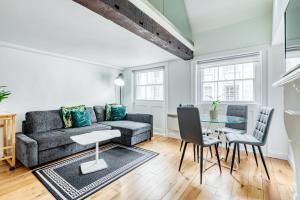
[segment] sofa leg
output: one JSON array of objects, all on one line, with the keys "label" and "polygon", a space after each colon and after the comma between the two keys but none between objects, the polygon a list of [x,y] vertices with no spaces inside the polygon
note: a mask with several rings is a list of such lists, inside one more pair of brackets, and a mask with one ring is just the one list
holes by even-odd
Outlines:
[{"label": "sofa leg", "polygon": [[10,167],[9,169],[10,171],[14,171],[15,169],[15,167]]}]

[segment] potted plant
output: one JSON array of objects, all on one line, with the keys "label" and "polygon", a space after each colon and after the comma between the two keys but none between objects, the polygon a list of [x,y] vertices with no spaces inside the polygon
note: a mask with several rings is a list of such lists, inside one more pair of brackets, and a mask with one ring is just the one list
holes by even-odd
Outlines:
[{"label": "potted plant", "polygon": [[212,102],[210,110],[210,118],[213,119],[213,120],[218,118],[218,110],[217,110],[219,106],[220,102],[219,100],[213,100],[213,99],[212,97],[208,97],[212,99]]},{"label": "potted plant", "polygon": [[3,88],[7,87],[5,86],[0,86],[0,103],[5,99],[7,99],[10,94],[11,96],[11,92],[9,91],[5,91]]}]

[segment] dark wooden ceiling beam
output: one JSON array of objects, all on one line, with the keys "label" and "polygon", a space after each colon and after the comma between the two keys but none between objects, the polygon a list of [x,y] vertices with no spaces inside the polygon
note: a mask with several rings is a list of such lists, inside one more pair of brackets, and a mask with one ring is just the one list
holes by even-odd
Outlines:
[{"label": "dark wooden ceiling beam", "polygon": [[143,12],[133,4],[127,0],[72,0],[89,9],[110,20],[137,35],[153,43],[171,53],[185,60],[193,59],[193,51],[190,49],[170,33],[163,27]]}]

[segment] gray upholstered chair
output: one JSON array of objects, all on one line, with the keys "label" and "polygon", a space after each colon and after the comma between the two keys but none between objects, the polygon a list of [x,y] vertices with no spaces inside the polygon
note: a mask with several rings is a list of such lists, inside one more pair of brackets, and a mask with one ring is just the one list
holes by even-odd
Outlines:
[{"label": "gray upholstered chair", "polygon": [[188,142],[189,143],[199,146],[200,146],[200,183],[202,184],[203,161],[203,148],[206,147],[210,147],[214,145],[215,147],[217,157],[220,171],[221,173],[221,168],[217,145],[222,142],[221,141],[213,137],[209,137],[202,134],[202,129],[201,125],[199,112],[198,108],[192,107],[178,107],[177,110],[179,126],[180,134],[181,137],[184,142],[184,145],[180,163],[179,167],[179,171],[180,171],[182,163],[185,153]]},{"label": "gray upholstered chair", "polygon": [[[226,115],[229,116],[241,117],[246,119],[244,123],[236,124],[225,124],[225,127],[221,130],[226,134],[231,133],[246,134],[247,132],[247,126],[248,110],[248,106],[246,105],[228,105]],[[238,159],[240,163],[240,147],[238,144]],[[244,146],[247,156],[248,154],[246,144],[244,144]],[[228,151],[229,145],[228,147],[226,143],[226,148]]]},{"label": "gray upholstered chair", "polygon": [[[194,159],[195,162],[196,160],[196,147],[197,149],[197,160],[199,164],[199,146],[196,146],[194,143],[193,147]],[[183,105],[185,104],[180,104],[179,107],[194,107],[194,105],[193,104],[189,104]],[[180,147],[180,152],[182,149],[184,141],[182,139]],[[201,132],[205,135],[208,135],[208,131],[206,130],[207,131],[203,131]],[[210,148],[209,146],[210,150],[211,157],[213,157],[211,146]]]},{"label": "gray upholstered chair", "polygon": [[[239,144],[245,144],[252,145],[254,157],[255,157],[256,164],[258,167],[258,164],[255,150],[255,146],[258,148],[264,167],[268,177],[268,179],[270,179],[267,167],[261,150],[261,146],[264,146],[266,143],[270,125],[272,118],[274,110],[273,108],[263,107],[260,111],[257,120],[255,128],[252,135],[248,134],[230,133],[226,134],[226,137],[230,145],[232,142],[234,145],[232,160],[231,167],[231,174],[232,172],[236,150]],[[229,150],[228,148],[226,159],[227,160]]]}]

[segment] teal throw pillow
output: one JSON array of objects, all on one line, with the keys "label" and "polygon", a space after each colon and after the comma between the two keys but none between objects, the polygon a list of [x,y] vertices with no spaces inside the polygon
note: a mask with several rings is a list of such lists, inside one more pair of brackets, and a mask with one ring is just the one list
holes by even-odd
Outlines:
[{"label": "teal throw pillow", "polygon": [[123,120],[125,118],[126,114],[126,107],[122,105],[112,105],[111,108],[111,119],[112,121]]},{"label": "teal throw pillow", "polygon": [[106,104],[105,108],[106,112],[105,115],[105,119],[106,121],[110,121],[111,119],[111,106],[114,104]]},{"label": "teal throw pillow", "polygon": [[81,111],[77,110],[72,112],[72,117],[73,127],[79,127],[90,126],[91,124],[91,119],[89,111],[87,110]]}]

